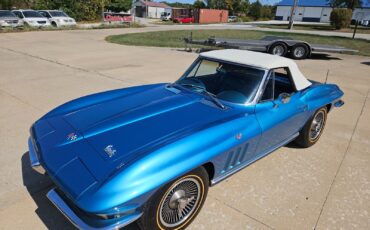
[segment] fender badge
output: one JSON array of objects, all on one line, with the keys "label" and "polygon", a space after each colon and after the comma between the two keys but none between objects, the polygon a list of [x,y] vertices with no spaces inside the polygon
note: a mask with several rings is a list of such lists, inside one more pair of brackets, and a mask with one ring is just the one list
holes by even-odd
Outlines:
[{"label": "fender badge", "polygon": [[109,145],[105,147],[104,150],[106,153],[110,158],[114,156],[116,152],[116,149],[114,149],[113,145]]},{"label": "fender badge", "polygon": [[78,138],[77,134],[73,133],[71,133],[67,135],[67,140],[72,141],[78,140],[76,139]]},{"label": "fender badge", "polygon": [[239,140],[242,138],[242,133],[239,133],[235,135],[235,137],[238,141]]}]

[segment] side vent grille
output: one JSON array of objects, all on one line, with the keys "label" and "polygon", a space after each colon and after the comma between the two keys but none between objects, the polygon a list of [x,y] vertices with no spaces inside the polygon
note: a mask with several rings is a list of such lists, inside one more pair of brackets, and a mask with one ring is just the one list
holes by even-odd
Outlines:
[{"label": "side vent grille", "polygon": [[237,147],[226,154],[228,154],[226,162],[224,167],[221,173],[224,173],[238,165],[244,161],[248,148],[248,143],[245,144]]}]

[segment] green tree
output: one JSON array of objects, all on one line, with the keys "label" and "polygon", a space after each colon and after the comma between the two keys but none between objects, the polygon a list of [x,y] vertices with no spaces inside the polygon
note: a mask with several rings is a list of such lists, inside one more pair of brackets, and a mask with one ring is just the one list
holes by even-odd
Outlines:
[{"label": "green tree", "polygon": [[350,9],[336,8],[338,9],[334,9],[331,13],[330,18],[331,25],[332,25],[337,29],[345,28],[350,26],[350,24],[352,16],[352,10]]},{"label": "green tree", "polygon": [[206,6],[204,2],[200,0],[196,0],[193,5],[194,8],[197,9],[206,8]]},{"label": "green tree", "polygon": [[128,11],[130,8],[131,10],[132,2],[131,0],[111,0],[110,3],[108,3],[106,8],[112,11],[117,12],[124,11]]},{"label": "green tree", "polygon": [[240,6],[240,8],[239,12],[242,12],[246,14],[248,13],[250,5],[249,0],[242,0]]},{"label": "green tree", "polygon": [[363,2],[363,1],[367,1],[365,0],[327,0],[328,3],[333,7],[345,7],[352,10],[357,7],[361,6]]},{"label": "green tree", "polygon": [[210,8],[215,9],[227,9],[227,5],[225,0],[209,0],[208,3],[210,5],[206,5]]},{"label": "green tree", "polygon": [[262,17],[262,5],[259,0],[257,0],[257,1],[251,4],[250,7],[249,12],[249,16],[250,16],[255,20],[257,20]]},{"label": "green tree", "polygon": [[95,20],[101,18],[102,7],[107,3],[107,0],[37,0],[33,7],[36,9],[58,9],[62,10],[72,17],[79,21],[85,20],[88,21]]}]

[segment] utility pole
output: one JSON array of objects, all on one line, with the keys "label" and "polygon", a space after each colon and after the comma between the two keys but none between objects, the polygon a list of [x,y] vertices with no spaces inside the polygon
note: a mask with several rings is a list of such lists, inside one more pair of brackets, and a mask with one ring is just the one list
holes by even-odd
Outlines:
[{"label": "utility pole", "polygon": [[133,21],[131,22],[135,23],[136,9],[136,5],[135,7],[136,0],[132,0],[131,13],[131,14]]},{"label": "utility pole", "polygon": [[291,30],[293,29],[294,19],[296,9],[298,4],[298,0],[294,0],[291,10],[290,14],[289,25],[288,29]]}]

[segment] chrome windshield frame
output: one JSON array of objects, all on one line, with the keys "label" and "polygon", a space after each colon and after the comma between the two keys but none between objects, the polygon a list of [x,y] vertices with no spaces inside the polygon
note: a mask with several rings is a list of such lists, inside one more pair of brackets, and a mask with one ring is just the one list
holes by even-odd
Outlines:
[{"label": "chrome windshield frame", "polygon": [[264,71],[264,74],[260,83],[259,84],[258,89],[254,96],[254,97],[250,102],[244,103],[236,103],[219,99],[220,100],[221,100],[223,104],[228,105],[237,105],[248,106],[255,105],[257,104],[263,89],[264,83],[266,80],[271,70],[254,66],[252,65],[247,65],[233,62],[227,61],[220,59],[209,58],[198,56],[198,57],[190,66],[180,78],[173,83],[177,84],[180,81],[188,76],[188,75],[198,63],[201,60],[207,60],[212,61],[219,62],[236,65],[249,68],[253,68],[255,69]]}]

